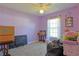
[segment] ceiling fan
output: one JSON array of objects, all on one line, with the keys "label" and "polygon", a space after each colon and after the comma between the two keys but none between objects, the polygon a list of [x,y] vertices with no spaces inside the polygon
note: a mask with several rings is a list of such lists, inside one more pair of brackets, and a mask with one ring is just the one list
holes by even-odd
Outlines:
[{"label": "ceiling fan", "polygon": [[46,11],[48,11],[48,9],[49,9],[51,4],[49,3],[34,3],[33,5],[32,3],[32,7],[35,11],[36,10],[40,12],[40,14],[42,14]]}]

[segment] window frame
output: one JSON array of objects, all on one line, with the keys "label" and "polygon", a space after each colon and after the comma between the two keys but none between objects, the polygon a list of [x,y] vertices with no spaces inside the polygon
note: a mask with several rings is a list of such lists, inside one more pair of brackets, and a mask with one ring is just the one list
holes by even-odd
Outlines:
[{"label": "window frame", "polygon": [[[60,18],[52,18],[52,19],[48,19],[48,21],[47,21],[47,32],[49,37],[56,37],[56,38],[60,38],[61,35],[60,33],[62,32],[60,30],[61,30],[61,19]],[[50,24],[48,24],[50,22],[49,20],[55,20],[55,19],[58,19],[57,21],[58,21],[58,23],[57,26],[55,27],[54,26],[50,27]],[[52,30],[52,28],[53,28],[57,30],[57,32],[51,32],[55,34],[56,33],[57,34],[57,36],[54,35],[52,34],[52,35],[50,34],[51,33],[50,30]],[[56,24],[57,22],[53,24]],[[57,34],[59,32],[59,34]],[[59,25],[58,25],[59,24]],[[50,29],[51,28],[51,29]],[[57,29],[56,28],[57,28]],[[59,28],[59,29],[58,29]]]}]

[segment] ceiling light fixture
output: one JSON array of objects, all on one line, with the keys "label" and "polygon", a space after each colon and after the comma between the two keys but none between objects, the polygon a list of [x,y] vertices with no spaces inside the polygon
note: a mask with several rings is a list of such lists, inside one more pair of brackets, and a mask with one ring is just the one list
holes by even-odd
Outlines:
[{"label": "ceiling light fixture", "polygon": [[43,14],[46,10],[47,12],[51,4],[47,3],[34,3],[36,4],[32,4],[33,8],[34,10],[35,8],[35,10],[40,12],[40,14]]},{"label": "ceiling light fixture", "polygon": [[44,12],[44,10],[40,10],[40,14],[43,14]]}]

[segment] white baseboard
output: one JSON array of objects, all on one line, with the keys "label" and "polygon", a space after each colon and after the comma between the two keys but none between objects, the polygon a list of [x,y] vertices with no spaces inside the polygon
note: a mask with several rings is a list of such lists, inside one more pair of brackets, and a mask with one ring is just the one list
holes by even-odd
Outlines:
[{"label": "white baseboard", "polygon": [[38,40],[34,40],[29,42],[26,44],[31,44],[37,42],[38,42]]}]

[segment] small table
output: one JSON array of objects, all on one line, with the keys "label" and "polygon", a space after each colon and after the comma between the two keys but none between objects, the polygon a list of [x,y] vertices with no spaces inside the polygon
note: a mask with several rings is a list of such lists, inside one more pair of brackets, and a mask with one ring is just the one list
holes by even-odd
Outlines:
[{"label": "small table", "polygon": [[39,41],[41,41],[45,42],[46,36],[46,31],[45,30],[41,30],[37,33],[38,35]]}]

